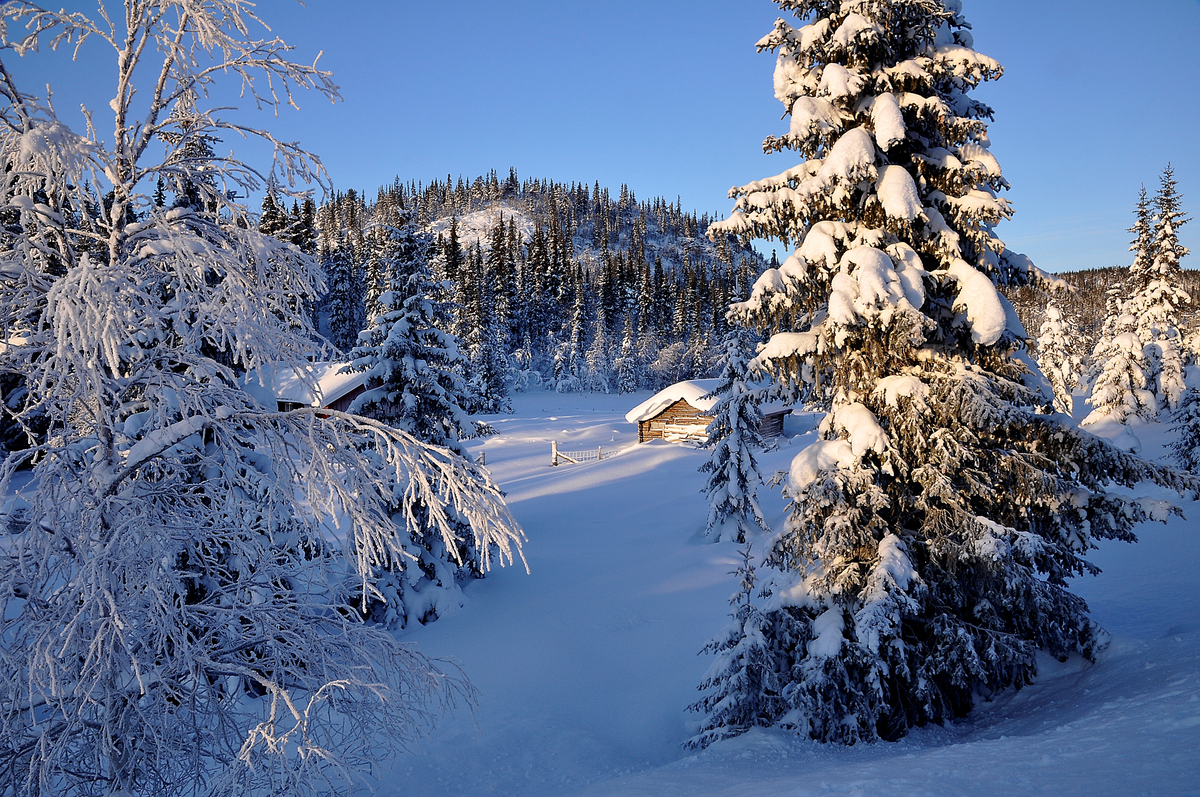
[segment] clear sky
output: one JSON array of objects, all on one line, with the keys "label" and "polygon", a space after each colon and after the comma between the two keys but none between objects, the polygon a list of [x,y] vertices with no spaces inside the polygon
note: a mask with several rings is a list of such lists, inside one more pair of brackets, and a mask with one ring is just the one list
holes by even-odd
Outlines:
[{"label": "clear sky", "polygon": [[[322,65],[334,72],[344,100],[333,107],[315,95],[300,98],[302,110],[259,119],[282,137],[299,140],[322,157],[337,188],[373,191],[383,182],[516,169],[521,175],[629,186],[640,197],[681,197],[685,208],[727,214],[727,188],[781,171],[796,162],[792,154],[763,156],[761,140],[788,127],[772,94],[773,55],[755,53],[754,42],[769,31],[780,11],[770,0],[556,0],[464,0],[435,3],[389,0],[262,0],[260,15],[307,60],[323,49]],[[991,140],[1009,181],[1017,215],[998,229],[1008,244],[1050,271],[1128,263],[1128,228],[1140,184],[1156,189],[1160,170],[1170,160],[1175,166],[1186,209],[1200,216],[1200,158],[1196,146],[1200,99],[1199,0],[962,0],[980,51],[1002,61],[1006,76],[976,93],[997,110]],[[52,80],[62,109],[83,100],[103,111],[110,93],[109,54],[70,67],[65,56],[40,54],[12,67],[28,89]],[[1183,243],[1200,248],[1200,220],[1184,229]],[[71,10],[91,11],[92,2],[66,2]]]}]

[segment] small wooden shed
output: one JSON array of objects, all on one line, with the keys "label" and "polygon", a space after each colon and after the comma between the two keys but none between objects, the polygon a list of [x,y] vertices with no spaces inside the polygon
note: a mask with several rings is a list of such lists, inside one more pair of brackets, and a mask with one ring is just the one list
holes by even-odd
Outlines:
[{"label": "small wooden shed", "polygon": [[[719,379],[701,379],[677,383],[661,391],[626,414],[626,421],[638,424],[638,443],[653,439],[706,441],[707,428],[712,418],[705,414],[715,406],[716,398],[704,398],[720,384]],[[765,438],[779,437],[783,432],[783,419],[792,409],[781,405],[762,405],[760,409],[763,417],[759,433]]]}]

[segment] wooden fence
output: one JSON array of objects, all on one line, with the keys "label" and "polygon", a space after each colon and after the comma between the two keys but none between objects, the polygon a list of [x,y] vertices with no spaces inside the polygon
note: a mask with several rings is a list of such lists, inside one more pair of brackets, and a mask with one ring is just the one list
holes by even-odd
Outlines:
[{"label": "wooden fence", "polygon": [[552,441],[552,466],[558,466],[562,461],[574,464],[578,464],[589,461],[598,461],[604,459],[604,453],[602,447],[598,447],[593,450],[570,452],[559,451],[557,441]]}]

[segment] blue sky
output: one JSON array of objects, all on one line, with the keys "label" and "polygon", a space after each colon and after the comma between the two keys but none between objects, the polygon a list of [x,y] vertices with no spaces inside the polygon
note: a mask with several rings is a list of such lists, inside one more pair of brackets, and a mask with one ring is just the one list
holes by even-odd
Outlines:
[{"label": "blue sky", "polygon": [[[771,90],[772,55],[755,53],[754,42],[769,31],[779,11],[770,0],[607,0],[603,2],[462,0],[452,3],[419,3],[412,0],[310,0],[306,8],[290,0],[262,0],[261,15],[307,60],[323,49],[322,65],[333,71],[345,100],[333,107],[315,95],[301,98],[302,111],[259,120],[285,138],[299,140],[322,157],[337,188],[373,191],[383,182],[516,169],[524,176],[629,185],[640,196],[680,196],[685,207],[727,214],[727,188],[784,170],[795,157],[761,154],[761,139],[787,128]],[[974,25],[977,49],[1002,61],[1007,75],[976,93],[997,110],[990,138],[1010,183],[1017,216],[999,227],[1001,238],[1051,272],[1129,262],[1127,228],[1140,183],[1155,189],[1162,166],[1173,161],[1186,207],[1200,213],[1200,161],[1195,144],[1200,101],[1200,1],[1168,0],[1134,4],[1115,0],[964,0],[965,15]],[[52,80],[62,109],[84,102],[104,110],[107,53],[71,67],[63,55],[41,55],[12,67],[27,88]],[[1184,229],[1184,243],[1200,247],[1199,222]],[[91,2],[74,2],[66,7],[90,12]]]}]

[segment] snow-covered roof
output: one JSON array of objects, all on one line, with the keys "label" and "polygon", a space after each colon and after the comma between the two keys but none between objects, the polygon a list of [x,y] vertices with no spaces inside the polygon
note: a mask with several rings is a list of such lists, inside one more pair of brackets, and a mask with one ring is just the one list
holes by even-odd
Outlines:
[{"label": "snow-covered roof", "polygon": [[779,402],[771,402],[769,403],[760,403],[759,410],[763,416],[791,413],[793,409],[792,405]]},{"label": "snow-covered roof", "polygon": [[704,411],[711,409],[716,403],[716,398],[701,398],[713,391],[721,382],[717,379],[700,379],[680,382],[666,388],[632,409],[625,417],[628,423],[638,423],[653,418],[678,401],[683,400],[697,409]]},{"label": "snow-covered roof", "polygon": [[[679,382],[666,388],[631,410],[625,417],[628,423],[637,423],[651,419],[681,399],[686,401],[692,406],[701,411],[707,411],[717,404],[717,398],[701,398],[717,388],[720,383],[719,379],[712,378]],[[762,403],[758,408],[764,416],[791,412],[792,406],[780,402]],[[750,383],[752,387],[765,387],[769,382]]]},{"label": "snow-covered roof", "polygon": [[[328,406],[364,383],[366,376],[365,372],[341,373],[347,362],[315,362],[308,365],[303,374],[291,369],[273,371],[269,375],[271,397],[280,402],[287,402],[311,406]],[[257,396],[265,386],[255,374],[248,378],[248,389],[262,401],[262,397]]]}]

